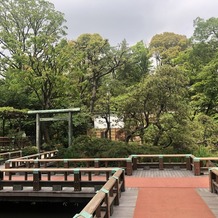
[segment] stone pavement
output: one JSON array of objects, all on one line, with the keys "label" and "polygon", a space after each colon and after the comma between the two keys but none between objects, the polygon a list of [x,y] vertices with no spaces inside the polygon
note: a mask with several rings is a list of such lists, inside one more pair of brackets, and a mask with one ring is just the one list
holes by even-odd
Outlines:
[{"label": "stone pavement", "polygon": [[196,218],[200,217],[205,218],[213,218],[218,217],[218,196],[209,192],[209,179],[207,175],[195,177],[192,172],[184,170],[165,170],[161,171],[157,170],[138,170],[134,172],[133,176],[126,176],[126,192],[122,193],[119,207],[115,207],[113,218],[179,218]]}]

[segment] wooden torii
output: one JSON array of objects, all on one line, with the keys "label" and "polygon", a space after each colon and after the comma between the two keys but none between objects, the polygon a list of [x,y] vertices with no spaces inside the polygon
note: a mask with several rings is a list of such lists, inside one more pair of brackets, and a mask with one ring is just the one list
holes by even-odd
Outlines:
[{"label": "wooden torii", "polygon": [[[38,110],[28,111],[28,114],[36,114],[36,144],[38,151],[39,153],[40,151],[40,122],[55,121],[63,120],[67,120],[68,122],[68,145],[69,147],[72,143],[72,114],[80,111],[80,108],[74,108],[70,109],[61,109],[43,110]],[[66,113],[69,115],[65,117],[40,117],[41,115],[48,114],[58,114],[61,113]]]}]

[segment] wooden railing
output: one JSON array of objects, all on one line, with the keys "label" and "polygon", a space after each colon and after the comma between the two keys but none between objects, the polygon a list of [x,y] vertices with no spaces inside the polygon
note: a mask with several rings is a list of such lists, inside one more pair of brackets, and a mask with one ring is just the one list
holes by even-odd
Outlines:
[{"label": "wooden railing", "polygon": [[51,158],[56,156],[58,152],[58,150],[50,150],[52,151],[48,151],[35,154],[25,156],[19,157],[21,158],[16,158],[17,160],[24,159],[46,159]]},{"label": "wooden railing", "polygon": [[143,168],[147,169],[154,168],[158,168],[161,170],[165,169],[166,168],[186,168],[187,170],[191,170],[192,168],[191,163],[192,165],[192,155],[188,154],[174,154],[156,155],[152,155],[142,154],[140,155],[130,155],[132,156],[133,166],[133,170],[137,170],[139,168]]},{"label": "wooden railing", "polygon": [[0,153],[0,161],[3,162],[7,160],[17,158],[22,157],[22,152],[20,149],[19,151],[15,151],[9,152]]},{"label": "wooden railing", "polygon": [[18,159],[18,162],[21,160],[31,159],[32,160],[46,158],[51,158],[56,156],[58,151],[58,150],[49,151],[35,154],[26,156],[22,156],[22,151],[20,150],[16,151],[14,151],[8,152],[0,153],[0,164],[2,164],[8,160],[9,160],[10,163],[10,159],[13,160],[17,160],[14,162],[13,163],[17,162]]},{"label": "wooden railing", "polygon": [[214,193],[218,194],[218,168],[211,168],[209,171],[209,188],[212,193]]},{"label": "wooden railing", "polygon": [[196,156],[193,160],[194,169],[194,173],[197,177],[198,176],[205,173],[206,171],[207,173],[209,169],[213,167],[216,167],[218,163],[218,157],[203,157],[197,158]]},{"label": "wooden railing", "polygon": [[5,167],[6,169],[23,167],[32,168],[30,167],[36,168],[57,167],[71,168],[74,167],[93,167],[97,168],[104,167],[116,167],[125,169],[126,174],[128,175],[132,175],[132,159],[130,158],[83,158],[81,159],[15,159],[9,160],[5,162]]},{"label": "wooden railing", "polygon": [[162,155],[154,154],[143,154],[131,155],[127,158],[92,158],[70,159],[56,159],[54,158],[57,153],[57,149],[53,151],[47,152],[9,160],[5,164],[5,168],[13,168],[26,167],[28,168],[35,167],[33,168],[58,167],[70,168],[75,167],[93,167],[97,168],[102,167],[116,167],[123,168],[128,176],[131,176],[134,170],[141,168],[145,169],[156,168],[160,170],[171,168],[177,169],[181,168],[193,171],[194,175],[198,176],[205,173],[208,173],[208,169],[209,169],[218,165],[218,157],[196,157],[190,154],[160,154]]},{"label": "wooden railing", "polygon": [[[87,187],[91,187],[96,188],[97,184],[103,186],[109,178],[110,176],[119,171],[120,172],[119,181],[120,186],[121,185],[120,189],[125,190],[124,173],[122,169],[118,168],[97,168],[99,169],[93,168],[73,168],[69,169],[63,168],[51,168],[35,169],[33,168],[17,169],[0,169],[0,191],[7,187],[13,187],[13,190],[22,190],[26,187],[32,187],[32,191],[40,191],[44,187],[52,187],[56,191],[61,191],[63,187],[73,187],[75,191],[82,191],[82,188]],[[99,181],[93,180],[93,177],[97,171],[97,173],[105,174],[105,177],[101,177]],[[82,174],[86,174],[89,176],[82,176]]]},{"label": "wooden railing", "polygon": [[126,190],[123,184],[124,180],[124,177],[123,171],[119,169],[119,170],[114,173],[114,174],[108,181],[97,193],[91,200],[83,209],[80,213],[75,215],[74,218],[94,217],[103,218],[103,217],[108,218],[113,214],[113,205],[119,205],[119,199],[121,196],[121,192]]}]

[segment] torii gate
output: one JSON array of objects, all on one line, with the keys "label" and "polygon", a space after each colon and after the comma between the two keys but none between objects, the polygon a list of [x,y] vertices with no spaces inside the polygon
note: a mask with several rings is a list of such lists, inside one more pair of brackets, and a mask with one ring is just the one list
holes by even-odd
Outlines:
[{"label": "torii gate", "polygon": [[[69,147],[72,143],[72,113],[75,113],[80,111],[80,108],[73,108],[71,109],[60,109],[44,110],[40,110],[28,111],[28,114],[36,114],[36,145],[39,153],[40,151],[40,122],[54,121],[63,120],[67,120],[68,122],[68,145]],[[40,115],[45,114],[57,114],[60,113],[68,113],[68,116],[59,118],[57,117],[40,117]]]}]

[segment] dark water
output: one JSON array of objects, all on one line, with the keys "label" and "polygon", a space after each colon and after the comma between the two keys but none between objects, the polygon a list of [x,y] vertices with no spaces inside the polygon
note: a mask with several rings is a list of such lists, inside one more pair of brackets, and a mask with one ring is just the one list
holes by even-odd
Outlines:
[{"label": "dark water", "polygon": [[80,212],[85,205],[85,204],[64,203],[26,203],[28,202],[22,203],[12,203],[14,202],[6,203],[0,202],[0,218],[72,218],[75,214]]}]

